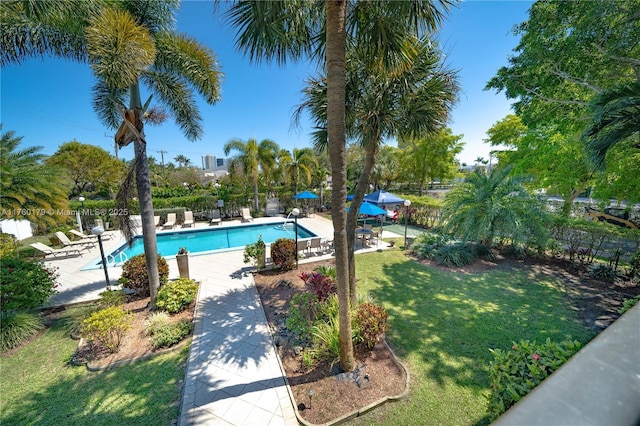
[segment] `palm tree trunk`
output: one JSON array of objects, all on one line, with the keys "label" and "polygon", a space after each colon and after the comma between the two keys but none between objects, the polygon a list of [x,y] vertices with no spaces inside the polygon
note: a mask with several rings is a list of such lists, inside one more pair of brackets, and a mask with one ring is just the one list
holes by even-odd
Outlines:
[{"label": "palm tree trunk", "polygon": [[365,158],[362,171],[358,180],[347,219],[348,250],[349,258],[349,286],[351,303],[355,305],[357,297],[356,290],[355,261],[355,231],[359,208],[362,204],[363,199],[368,187],[368,184],[375,166],[375,160],[378,149],[378,144],[374,141],[366,146],[365,153]]},{"label": "palm tree trunk", "polygon": [[327,100],[328,148],[331,165],[332,175],[333,194],[331,202],[336,264],[336,283],[338,288],[340,341],[340,366],[345,371],[352,371],[355,367],[351,332],[350,305],[348,275],[349,265],[346,228],[347,222],[346,202],[347,190],[346,185],[345,110],[346,75],[345,66],[346,38],[346,0],[326,0],[326,51],[327,73]]},{"label": "palm tree trunk", "polygon": [[[136,161],[136,180],[142,223],[143,243],[149,281],[151,301],[151,306],[154,306],[160,284],[157,257],[157,245],[153,206],[151,192],[151,184],[146,149],[146,141],[144,137],[144,127],[139,131],[141,137],[134,140],[134,149]],[[130,86],[130,108],[141,110],[142,106],[140,95],[139,84],[137,83]]]}]

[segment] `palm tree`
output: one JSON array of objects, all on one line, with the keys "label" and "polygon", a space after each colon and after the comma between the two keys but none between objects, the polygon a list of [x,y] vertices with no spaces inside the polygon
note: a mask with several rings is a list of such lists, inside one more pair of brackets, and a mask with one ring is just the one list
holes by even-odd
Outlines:
[{"label": "palm tree", "polygon": [[41,147],[30,147],[23,150],[18,150],[18,145],[22,142],[22,137],[16,137],[14,131],[3,132],[0,138],[0,217],[7,219],[27,219],[38,225],[56,225],[67,219],[63,212],[68,209],[67,191],[59,170],[55,167],[45,167],[43,160],[47,157],[40,153]]},{"label": "palm tree", "polygon": [[[135,177],[142,219],[143,239],[153,302],[159,286],[159,276],[157,268],[157,247],[143,122],[159,121],[167,116],[160,111],[149,109],[151,97],[143,104],[141,94],[141,82],[169,109],[188,139],[193,140],[202,137],[201,118],[193,94],[194,89],[210,104],[218,102],[220,73],[213,52],[189,38],[175,32],[175,16],[180,5],[177,0],[154,1],[144,0],[116,3],[99,0],[80,2],[71,2],[52,0],[45,2],[2,2],[3,29],[1,63],[18,63],[26,57],[54,55],[89,63],[99,81],[93,88],[94,106],[100,119],[109,127],[115,128],[120,125],[115,137],[116,143],[121,147],[134,142],[135,160],[119,193],[120,207],[126,206],[126,199],[132,198],[132,182]],[[123,230],[128,237],[133,233],[127,220],[122,220]],[[124,107],[128,96],[128,108]]]},{"label": "palm tree", "polygon": [[284,163],[281,165],[285,168],[287,179],[288,181],[293,183],[293,193],[298,194],[298,183],[300,182],[307,186],[311,184],[313,174],[318,165],[315,154],[311,148],[301,148],[303,149],[293,148],[293,155],[286,158],[284,158]]},{"label": "palm tree", "polygon": [[629,138],[635,135],[636,139],[635,148],[640,149],[640,81],[636,80],[615,87],[596,96],[591,104],[595,114],[592,121],[585,133],[587,140],[587,150],[594,165],[599,169],[605,169],[605,158],[608,151],[619,142]]},{"label": "palm tree", "polygon": [[179,167],[186,167],[190,165],[191,164],[191,160],[185,156],[181,154],[178,154],[174,159],[179,165]]},{"label": "palm tree", "polygon": [[[347,53],[350,59],[347,71],[347,129],[350,136],[358,140],[364,148],[364,161],[359,176],[347,221],[347,235],[354,235],[359,209],[372,177],[379,149],[385,139],[407,135],[418,135],[436,131],[446,123],[451,108],[455,102],[458,88],[455,74],[442,68],[440,53],[431,41],[407,35],[403,48],[405,52],[403,61],[396,61],[389,65],[385,62],[370,63],[370,58],[360,56],[369,50],[348,49]],[[297,109],[297,115],[306,108],[314,119],[317,129],[326,126],[326,112],[321,110],[326,103],[325,78],[309,79],[305,92],[305,102]],[[348,238],[350,295],[352,303],[355,303],[355,275],[354,238]],[[326,141],[319,139],[325,135],[321,132],[316,132],[316,146],[320,148],[326,146]]]},{"label": "palm tree", "polygon": [[543,201],[530,194],[524,186],[525,178],[510,176],[510,167],[496,168],[487,174],[477,171],[471,174],[464,183],[457,186],[448,193],[444,200],[443,216],[447,223],[446,230],[467,240],[478,242],[486,246],[492,245],[495,237],[508,238],[514,244],[525,242],[533,242],[542,247],[546,237],[546,210]]},{"label": "palm tree", "polygon": [[232,24],[238,28],[237,45],[249,54],[252,60],[274,60],[283,65],[289,59],[296,60],[309,55],[325,67],[327,79],[327,102],[326,106],[328,147],[332,177],[332,217],[336,255],[336,280],[338,289],[340,332],[340,364],[343,369],[349,371],[355,368],[349,314],[350,306],[349,287],[346,202],[346,165],[345,156],[346,134],[345,114],[346,92],[346,76],[345,72],[347,39],[349,43],[369,50],[367,57],[387,61],[386,50],[399,52],[405,28],[412,28],[418,31],[431,31],[443,17],[442,9],[448,9],[454,0],[379,2],[349,2],[345,0],[320,2],[310,2],[264,0],[266,1],[239,1],[230,8],[228,15]]},{"label": "palm tree", "polygon": [[269,139],[265,139],[258,143],[256,139],[251,138],[245,142],[240,139],[231,139],[224,147],[224,152],[227,156],[233,149],[239,153],[231,162],[230,169],[241,167],[245,176],[246,176],[253,187],[254,191],[254,207],[256,212],[259,211],[259,189],[258,184],[260,169],[270,171],[275,167],[277,154],[279,151],[279,147],[277,143]]}]

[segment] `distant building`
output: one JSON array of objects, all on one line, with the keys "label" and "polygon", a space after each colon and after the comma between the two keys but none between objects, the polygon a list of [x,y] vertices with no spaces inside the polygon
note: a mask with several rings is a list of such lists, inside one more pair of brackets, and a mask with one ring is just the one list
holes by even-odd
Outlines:
[{"label": "distant building", "polygon": [[202,156],[202,166],[203,170],[213,170],[214,166],[214,157],[211,155],[204,155],[206,156]]}]

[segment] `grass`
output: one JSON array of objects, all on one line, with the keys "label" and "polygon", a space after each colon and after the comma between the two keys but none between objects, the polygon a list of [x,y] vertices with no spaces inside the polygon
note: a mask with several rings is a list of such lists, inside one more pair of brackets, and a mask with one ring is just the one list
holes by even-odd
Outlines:
[{"label": "grass", "polygon": [[124,424],[147,425],[168,425],[178,417],[180,392],[179,382],[183,379],[188,348],[108,371],[90,372],[83,366],[72,366],[70,361],[78,343],[70,338],[73,310],[69,310],[37,339],[13,353],[1,355],[0,365],[0,425],[22,425],[27,424],[50,425],[72,424],[77,425],[120,425]]},{"label": "grass", "polygon": [[486,396],[489,390],[489,364],[492,359],[489,348],[510,348],[513,342],[523,339],[543,341],[548,337],[555,341],[573,338],[584,344],[594,337],[593,333],[581,325],[568,304],[558,283],[552,279],[533,276],[533,272],[503,268],[472,274],[453,273],[423,266],[405,258],[400,250],[356,256],[356,263],[359,292],[367,292],[388,310],[391,327],[386,336],[389,342],[409,370],[411,377],[411,391],[408,398],[373,412],[357,420],[356,424],[402,425],[406,424],[439,425],[465,425],[488,424]]}]

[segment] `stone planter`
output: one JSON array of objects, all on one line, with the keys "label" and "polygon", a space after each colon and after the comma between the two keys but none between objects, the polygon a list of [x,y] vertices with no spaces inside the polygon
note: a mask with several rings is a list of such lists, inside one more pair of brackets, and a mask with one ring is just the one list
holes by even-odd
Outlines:
[{"label": "stone planter", "polygon": [[176,256],[179,272],[180,277],[189,279],[190,278],[189,273],[189,255],[188,253],[186,254],[177,254]]}]

